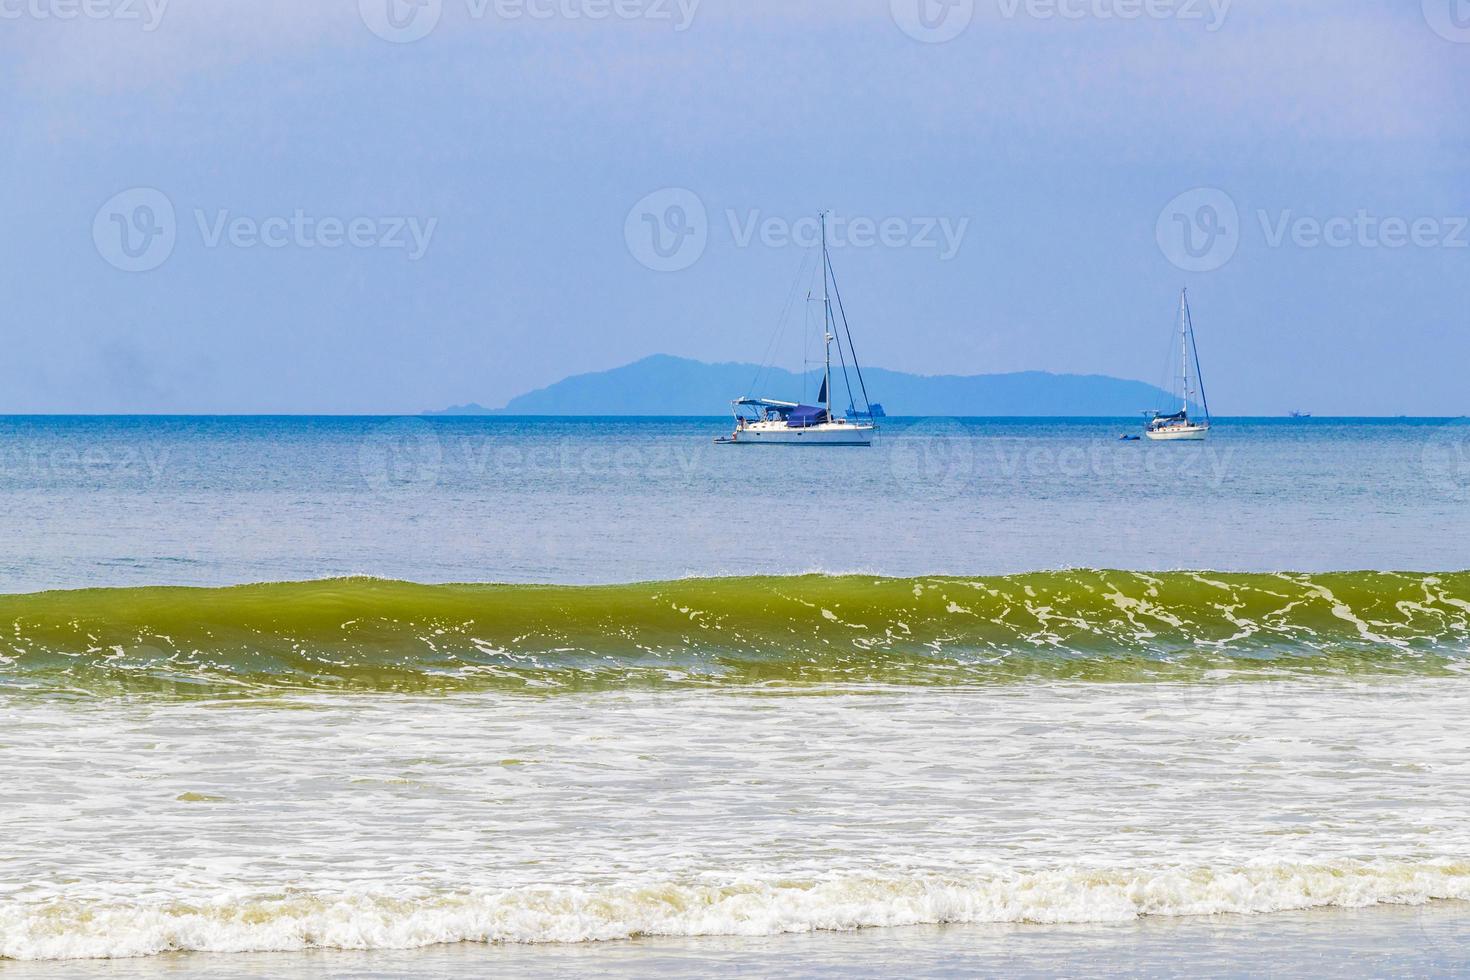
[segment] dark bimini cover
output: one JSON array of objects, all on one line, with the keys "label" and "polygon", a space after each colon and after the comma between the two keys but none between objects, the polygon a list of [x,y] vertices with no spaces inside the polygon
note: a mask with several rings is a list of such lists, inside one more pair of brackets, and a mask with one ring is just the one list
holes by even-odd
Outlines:
[{"label": "dark bimini cover", "polygon": [[787,426],[794,428],[803,428],[815,426],[825,422],[829,419],[826,410],[818,406],[798,405],[787,414]]}]

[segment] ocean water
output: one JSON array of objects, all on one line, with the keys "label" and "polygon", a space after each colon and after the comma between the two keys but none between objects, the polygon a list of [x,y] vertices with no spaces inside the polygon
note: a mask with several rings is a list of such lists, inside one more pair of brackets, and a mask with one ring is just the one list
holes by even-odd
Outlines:
[{"label": "ocean water", "polygon": [[719,420],[0,418],[0,828],[0,973],[91,977],[95,960],[128,957],[127,976],[191,970],[214,975],[602,973],[1299,972],[1327,967],[1426,973],[1464,971],[1470,886],[1470,427],[1459,421],[1224,420],[1205,445],[1120,443],[1135,420],[891,420],[873,449],[716,448]]},{"label": "ocean water", "polygon": [[415,581],[611,583],[684,577],[819,571],[893,575],[1004,574],[1062,567],[1322,571],[1395,568],[1434,571],[1470,568],[1470,535],[1457,533],[1470,499],[1470,423],[1463,421],[1222,421],[1209,443],[1169,446],[1118,442],[1119,433],[1141,431],[1140,420],[889,420],[876,447],[817,454],[775,447],[766,455],[712,444],[728,420],[0,418],[0,486],[7,545],[0,562],[4,591],[120,585],[214,585],[362,574]]}]

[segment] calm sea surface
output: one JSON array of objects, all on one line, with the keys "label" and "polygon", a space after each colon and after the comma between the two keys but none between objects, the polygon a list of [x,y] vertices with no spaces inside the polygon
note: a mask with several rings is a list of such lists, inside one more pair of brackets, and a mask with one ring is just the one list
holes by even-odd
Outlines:
[{"label": "calm sea surface", "polygon": [[1245,570],[1470,569],[1470,537],[1463,525],[1470,494],[1470,423],[1434,421],[1223,421],[1206,444],[1154,445],[1117,441],[1141,428],[1136,420],[890,420],[873,449],[824,452],[715,446],[729,424],[718,420],[0,418],[0,499],[6,547],[0,558],[0,592],[113,585],[216,584],[362,574],[422,581],[624,582],[685,576],[850,571],[888,575],[995,574],[1064,567]]},{"label": "calm sea surface", "polygon": [[1303,973],[1316,970],[1453,973],[1470,967],[1470,532],[1470,423],[1432,420],[1222,420],[1207,444],[1119,442],[1138,420],[890,420],[873,449],[716,447],[722,420],[2,418],[0,446],[0,974],[143,977],[186,969],[214,976],[567,974]]}]

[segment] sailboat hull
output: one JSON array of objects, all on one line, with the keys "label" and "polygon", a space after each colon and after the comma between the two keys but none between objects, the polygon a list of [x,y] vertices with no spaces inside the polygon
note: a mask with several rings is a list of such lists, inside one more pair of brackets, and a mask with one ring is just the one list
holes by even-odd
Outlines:
[{"label": "sailboat hull", "polygon": [[1154,441],[1202,441],[1206,438],[1210,427],[1197,425],[1185,425],[1183,426],[1173,426],[1156,429],[1146,430],[1145,434],[1148,439]]},{"label": "sailboat hull", "polygon": [[742,445],[866,446],[870,446],[876,429],[875,425],[843,422],[830,422],[802,428],[795,428],[780,422],[767,423],[761,422],[746,425],[736,430],[732,436],[720,440],[723,444]]}]

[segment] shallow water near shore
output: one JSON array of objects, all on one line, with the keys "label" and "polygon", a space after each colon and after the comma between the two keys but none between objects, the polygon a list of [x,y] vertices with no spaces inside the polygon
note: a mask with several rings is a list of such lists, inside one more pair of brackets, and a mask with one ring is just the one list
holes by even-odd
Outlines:
[{"label": "shallow water near shore", "polygon": [[1123,925],[1063,926],[1012,925],[916,927],[752,938],[648,939],[609,944],[533,947],[456,944],[409,951],[322,951],[294,954],[169,954],[147,959],[53,963],[10,963],[1,968],[7,977],[130,980],[185,975],[205,978],[463,976],[498,974],[540,978],[594,973],[608,977],[751,975],[947,977],[957,975],[1030,977],[1162,974],[1231,977],[1296,975],[1337,976],[1385,975],[1454,976],[1470,970],[1470,946],[1465,927],[1470,907],[1462,903],[1438,903],[1424,906],[1280,913],[1272,916],[1223,916],[1179,919],[1145,919]]},{"label": "shallow water near shore", "polygon": [[10,885],[0,908],[0,955],[22,958],[145,956],[171,950],[236,951],[414,947],[461,941],[528,944],[594,942],[643,937],[749,936],[942,923],[1126,923],[1142,917],[1256,913],[1470,898],[1470,763],[1458,748],[1470,741],[1470,690],[1453,677],[1206,684],[1039,683],[970,690],[886,688],[779,695],[738,690],[573,694],[551,697],[485,692],[436,696],[310,694],[235,701],[126,697],[90,700],[6,697]]}]

